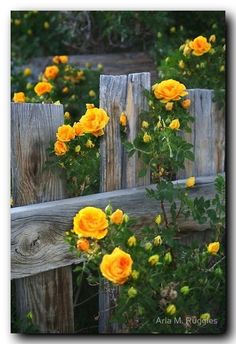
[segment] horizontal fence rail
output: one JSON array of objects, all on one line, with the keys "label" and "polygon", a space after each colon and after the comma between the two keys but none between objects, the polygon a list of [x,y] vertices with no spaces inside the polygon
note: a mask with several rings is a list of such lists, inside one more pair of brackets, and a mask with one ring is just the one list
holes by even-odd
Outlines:
[{"label": "horizontal fence rail", "polygon": [[[12,278],[19,278],[32,275],[41,272],[72,264],[81,261],[72,254],[68,252],[68,246],[64,241],[63,236],[65,231],[72,229],[72,220],[76,213],[82,208],[86,206],[94,206],[104,209],[109,202],[115,208],[121,208],[131,216],[138,219],[136,229],[140,228],[144,225],[148,225],[153,224],[155,215],[161,210],[158,206],[157,201],[148,197],[146,193],[146,187],[137,187],[135,188],[125,189],[74,198],[43,203],[14,208],[11,211],[11,244]],[[214,185],[215,176],[209,176],[207,177],[197,177],[195,187],[190,190],[190,197],[204,196],[210,199],[214,197],[215,192]],[[186,222],[180,219],[180,228],[185,232],[203,231],[207,226],[200,225],[190,220]],[[185,186],[185,179],[172,182],[175,184]],[[156,185],[151,185],[147,188],[155,189]],[[165,205],[168,213],[168,204]]]}]

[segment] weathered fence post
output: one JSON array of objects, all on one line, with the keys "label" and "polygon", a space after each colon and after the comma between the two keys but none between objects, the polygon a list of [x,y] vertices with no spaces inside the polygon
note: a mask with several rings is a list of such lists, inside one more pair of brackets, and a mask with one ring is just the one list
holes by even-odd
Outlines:
[{"label": "weathered fence post", "polygon": [[206,176],[215,175],[218,173],[224,172],[225,168],[225,115],[224,110],[219,108],[213,101],[214,92],[212,90],[204,89],[190,89],[188,95],[191,100],[190,114],[191,113],[195,120],[192,124],[192,133],[183,133],[186,140],[194,145],[193,151],[195,156],[194,162],[186,161],[184,170],[180,171],[177,175],[177,179],[184,178],[191,176]]},{"label": "weathered fence post", "polygon": [[[100,146],[101,158],[101,191],[112,191],[118,189],[150,184],[150,174],[139,179],[138,174],[142,168],[142,164],[138,159],[137,155],[133,156],[129,161],[121,144],[120,129],[120,124],[119,120],[121,112],[125,112],[128,119],[128,139],[131,140],[136,136],[139,120],[138,116],[141,111],[146,109],[147,103],[143,91],[150,88],[150,73],[137,73],[135,74],[123,75],[119,76],[103,75],[100,78],[100,107],[104,108],[110,116],[110,120]],[[111,287],[107,281],[103,281],[99,297],[99,333],[115,333],[119,332],[118,326],[109,324],[109,319],[111,318],[112,312],[116,304],[116,299],[119,292],[118,288]]]},{"label": "weathered fence post", "polygon": [[[11,104],[11,163],[12,195],[15,206],[20,206],[65,198],[65,190],[62,182],[59,177],[54,174],[50,171],[44,169],[47,158],[46,148],[48,148],[50,141],[55,140],[55,134],[57,127],[63,123],[63,106],[59,106],[46,104]],[[73,300],[72,277],[71,267],[68,266],[41,273],[33,276],[16,279],[16,300],[17,314],[20,319],[24,321],[28,312],[32,312],[33,322],[39,329],[41,333],[72,333],[74,321],[73,312]],[[22,255],[27,254],[28,250],[36,251],[41,239],[41,232],[37,232],[32,226],[32,231],[27,231],[20,244],[21,252],[17,252]]]}]

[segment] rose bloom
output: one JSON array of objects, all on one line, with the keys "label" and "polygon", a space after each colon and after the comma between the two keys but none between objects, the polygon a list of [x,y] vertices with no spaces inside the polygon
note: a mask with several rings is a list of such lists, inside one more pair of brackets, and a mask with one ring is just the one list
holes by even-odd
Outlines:
[{"label": "rose bloom", "polygon": [[66,64],[68,61],[68,56],[64,56],[65,55],[61,56],[54,56],[53,58],[53,62],[59,64],[59,63]]},{"label": "rose bloom", "polygon": [[195,178],[196,177],[189,177],[186,181],[186,187],[193,187],[194,186],[196,181]]},{"label": "rose bloom", "polygon": [[118,209],[116,211],[111,214],[110,219],[112,223],[117,224],[117,225],[122,224],[123,220],[123,218],[124,214],[122,210]]},{"label": "rose bloom", "polygon": [[76,234],[81,235],[84,237],[88,237],[97,239],[101,239],[105,237],[107,235],[108,229],[108,221],[106,217],[106,215],[101,209],[93,207],[85,207],[79,211],[73,219],[74,227],[73,229]]},{"label": "rose bloom", "polygon": [[49,66],[47,67],[46,68],[44,74],[44,76],[48,79],[52,79],[52,80],[56,78],[59,72],[59,68],[56,66]]},{"label": "rose bloom", "polygon": [[194,40],[189,43],[189,47],[193,50],[192,54],[196,56],[200,56],[208,52],[211,48],[211,44],[207,42],[207,40],[206,38],[202,36],[198,36],[198,37],[194,39]]},{"label": "rose bloom", "polygon": [[67,145],[63,142],[59,141],[56,141],[54,145],[54,151],[57,156],[60,156],[66,154],[67,151],[69,150]]},{"label": "rose bloom", "polygon": [[25,101],[25,96],[24,92],[16,92],[18,93],[14,93],[13,101],[16,103],[24,103]]},{"label": "rose bloom", "polygon": [[132,267],[133,261],[130,255],[122,250],[120,248],[116,247],[111,254],[108,254],[104,255],[102,261],[100,265],[100,269],[103,276],[110,281],[116,284],[117,284],[121,285],[125,283],[131,274],[132,272]]},{"label": "rose bloom", "polygon": [[169,80],[165,80],[158,84],[153,85],[152,88],[154,92],[155,97],[161,101],[161,102],[166,103],[170,101],[173,101],[178,100],[182,97],[188,94],[186,91],[186,87],[181,83],[177,81],[172,79],[167,79]]},{"label": "rose bloom", "polygon": [[122,112],[120,116],[120,123],[122,126],[126,126],[127,124],[127,118],[124,112]]},{"label": "rose bloom", "polygon": [[74,130],[75,130],[75,134],[76,136],[80,136],[84,135],[84,129],[80,122],[75,122],[73,126]]},{"label": "rose bloom", "polygon": [[85,134],[86,133],[90,133],[97,137],[103,135],[104,133],[103,129],[109,121],[109,117],[105,111],[104,109],[98,108],[94,107],[96,108],[87,109],[86,114],[81,117],[80,122],[84,129]]},{"label": "rose bloom", "polygon": [[59,141],[68,142],[73,139],[75,138],[75,129],[69,125],[63,125],[59,127],[58,128],[58,132],[57,130],[56,136]]},{"label": "rose bloom", "polygon": [[218,242],[213,242],[209,244],[207,248],[208,252],[209,253],[213,255],[216,255],[220,248],[220,243]]},{"label": "rose bloom", "polygon": [[87,239],[83,238],[82,238],[78,240],[77,241],[76,245],[77,249],[79,249],[81,251],[87,252],[89,250],[90,246],[89,241]]},{"label": "rose bloom", "polygon": [[48,82],[39,82],[39,84],[38,82],[34,88],[35,93],[39,96],[44,95],[42,94],[50,93],[52,89],[52,85]]},{"label": "rose bloom", "polygon": [[191,104],[191,100],[190,99],[186,99],[181,102],[181,106],[185,109],[188,109],[189,108]]},{"label": "rose bloom", "polygon": [[31,69],[29,68],[25,68],[23,74],[25,75],[23,76],[27,76],[26,77],[31,75],[32,73]]},{"label": "rose bloom", "polygon": [[169,128],[171,128],[173,130],[178,130],[180,127],[180,123],[178,119],[173,119],[175,120],[172,120],[169,126]]}]

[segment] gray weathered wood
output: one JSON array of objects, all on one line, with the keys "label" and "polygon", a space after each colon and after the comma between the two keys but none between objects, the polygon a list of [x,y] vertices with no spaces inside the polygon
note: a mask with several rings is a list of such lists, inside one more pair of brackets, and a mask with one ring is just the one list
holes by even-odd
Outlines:
[{"label": "gray weathered wood", "polygon": [[[118,189],[150,184],[150,174],[149,170],[145,177],[139,178],[138,175],[144,164],[138,159],[137,153],[130,159],[122,146],[120,132],[120,116],[122,112],[125,112],[128,121],[127,126],[127,140],[133,140],[136,136],[140,122],[138,117],[142,111],[147,109],[147,101],[144,95],[144,90],[150,90],[150,73],[138,73],[125,76],[112,76],[102,75],[100,78],[100,106],[108,112],[110,119],[106,129],[106,134],[102,140],[100,148],[101,156],[101,178],[100,191],[112,191]],[[104,279],[101,284],[99,299],[99,333],[115,333],[120,332],[119,326],[109,323],[120,290],[112,285]]]},{"label": "gray weathered wood", "polygon": [[[73,55],[69,56],[69,63],[74,63],[80,68],[85,69],[88,62],[90,64],[92,69],[96,69],[98,64],[102,64],[105,68],[103,70],[104,74],[119,75],[124,74],[144,72],[151,72],[152,81],[156,80],[157,76],[155,64],[153,60],[150,55],[144,52],[128,52],[124,53],[119,53],[97,54],[85,54]],[[32,79],[38,80],[38,76],[45,68],[47,66],[52,64],[52,57],[40,57],[31,59],[29,63],[24,67],[30,67],[32,70]]]},{"label": "gray weathered wood", "polygon": [[213,101],[214,92],[212,90],[202,89],[195,89],[191,90],[188,90],[191,101],[190,113],[194,117],[195,121],[191,124],[192,129],[192,133],[183,133],[186,140],[194,145],[193,151],[195,156],[194,162],[186,161],[185,166],[185,170],[180,171],[177,176],[179,178],[185,178],[191,176],[202,176],[213,175],[225,171],[225,115],[224,110],[219,108]]},{"label": "gray weathered wood", "polygon": [[[129,74],[127,81],[127,89],[126,106],[125,111],[128,121],[127,140],[131,142],[136,138],[138,131],[140,127],[140,113],[143,111],[148,109],[147,99],[144,95],[144,90],[150,90],[151,86],[150,73],[137,73],[135,74]],[[148,171],[144,177],[139,177],[139,172],[143,169],[144,165],[141,159],[138,158],[138,154],[136,153],[130,158],[128,158],[128,154],[124,152],[123,156],[122,167],[122,188],[128,188],[136,186],[149,185],[150,183],[150,171]]]},{"label": "gray weathered wood", "polygon": [[30,310],[32,313],[32,319],[34,324],[38,325],[41,333],[73,333],[73,302],[72,304],[73,296],[73,290],[71,274],[67,267],[49,271],[45,273],[41,273],[29,278],[29,277],[22,278],[17,280],[18,284],[17,297],[16,296],[17,307],[23,314],[27,314]]},{"label": "gray weathered wood", "polygon": [[[47,157],[46,149],[47,149],[51,140],[55,141],[55,134],[57,127],[63,123],[63,106],[59,106],[46,104],[11,104],[11,169],[12,191],[13,200],[15,206],[19,206],[64,198],[66,194],[63,183],[58,176],[48,170],[44,170]],[[62,267],[56,271],[49,271],[39,275],[27,277],[23,279],[18,279],[15,281],[16,285],[17,314],[20,319],[25,320],[27,312],[31,311],[33,315],[33,323],[39,328],[41,333],[64,333],[73,332],[73,323],[72,276],[71,267]],[[25,253],[30,257],[32,252],[38,252],[38,246],[43,244],[45,239],[53,244],[55,237],[49,227],[45,224],[48,230],[46,236],[41,232],[39,236],[35,228],[36,222],[31,225],[27,224],[27,219],[25,217],[16,237],[12,235],[11,240],[17,243],[17,254],[23,258]],[[12,273],[12,278],[22,277],[14,274],[14,267]],[[39,255],[38,261],[44,258]],[[64,287],[59,293],[59,287]],[[12,256],[12,262],[14,266],[14,259]]]},{"label": "gray weathered wood", "polygon": [[46,150],[49,146],[49,141],[55,141],[55,133],[58,126],[62,124],[63,118],[63,105],[58,106],[46,104],[35,104],[25,103],[27,104],[12,103],[11,108],[11,129],[12,133],[11,138],[11,183],[14,206],[18,206],[65,198],[66,194],[62,181],[57,175],[49,169],[45,170],[45,164],[48,155]]},{"label": "gray weathered wood", "polygon": [[[73,263],[73,257],[68,254],[68,247],[66,243],[63,243],[62,236],[66,229],[72,229],[72,222],[75,215],[80,209],[86,206],[92,206],[104,209],[108,203],[111,203],[114,209],[121,208],[132,217],[137,218],[137,229],[147,225],[153,224],[155,215],[161,210],[158,204],[155,200],[148,197],[146,193],[146,186],[101,193],[79,197],[18,207],[11,209],[11,252],[12,278],[19,278],[32,275],[37,273]],[[204,196],[209,199],[213,198],[215,193],[214,184],[215,176],[197,177],[195,187],[189,190],[191,197],[196,197]],[[205,227],[198,225],[193,221],[186,222],[180,219],[179,225],[182,231],[191,236],[193,232],[200,231],[204,231]],[[185,180],[179,180],[172,183],[185,187]],[[156,185],[151,185],[147,188],[155,189]],[[29,230],[36,234],[29,236]],[[168,203],[165,206],[168,212]]]},{"label": "gray weathered wood", "polygon": [[127,75],[115,76],[102,75],[100,78],[100,107],[104,109],[108,114],[110,118],[100,145],[101,162],[100,175],[100,190],[101,192],[121,189],[122,181],[122,147],[120,135],[120,123],[119,121],[120,115],[125,108],[126,101]]}]

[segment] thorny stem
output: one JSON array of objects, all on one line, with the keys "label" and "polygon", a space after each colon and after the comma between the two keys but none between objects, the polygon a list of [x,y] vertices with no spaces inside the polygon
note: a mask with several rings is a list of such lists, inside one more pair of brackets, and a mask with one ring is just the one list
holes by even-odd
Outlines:
[{"label": "thorny stem", "polygon": [[[163,137],[166,139],[170,154],[170,158],[173,158],[173,153],[170,143],[169,138],[166,136]],[[163,127],[166,128],[166,124],[165,124],[164,120],[162,120],[163,124]]]},{"label": "thorny stem", "polygon": [[216,265],[218,265],[221,261],[225,259],[225,256],[224,256],[218,261],[209,269],[206,271],[212,271]]},{"label": "thorny stem", "polygon": [[160,204],[161,204],[161,208],[163,213],[165,223],[167,228],[168,228],[168,222],[166,213],[163,201],[161,201]]}]

